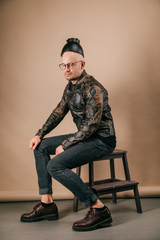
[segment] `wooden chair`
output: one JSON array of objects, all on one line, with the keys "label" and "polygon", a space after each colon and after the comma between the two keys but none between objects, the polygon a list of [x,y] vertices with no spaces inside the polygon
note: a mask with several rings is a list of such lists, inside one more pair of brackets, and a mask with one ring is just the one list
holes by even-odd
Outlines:
[{"label": "wooden chair", "polygon": [[[112,197],[113,203],[117,203],[117,198],[116,193],[125,191],[132,190],[134,191],[134,195],[137,211],[138,213],[142,213],[141,203],[140,200],[138,188],[138,182],[134,181],[131,181],[127,158],[127,151],[123,150],[120,150],[116,149],[110,154],[101,158],[96,160],[96,161],[105,160],[109,160],[110,162],[110,173],[111,177],[109,179],[105,179],[97,181],[94,181],[94,162],[89,163],[89,181],[90,182],[86,183],[98,196],[112,193]],[[125,176],[125,180],[116,179],[115,176],[115,159],[121,159],[123,163],[124,172]],[[78,199],[74,196],[73,211],[78,211]],[[77,167],[76,169],[76,173],[80,176],[81,171],[81,167]]]}]

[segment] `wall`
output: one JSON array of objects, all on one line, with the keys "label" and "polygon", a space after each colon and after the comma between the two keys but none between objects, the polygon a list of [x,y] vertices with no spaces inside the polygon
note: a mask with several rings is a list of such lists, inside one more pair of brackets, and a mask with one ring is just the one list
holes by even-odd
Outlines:
[{"label": "wall", "polygon": [[[159,107],[160,83],[159,79],[160,75],[159,61],[160,57],[160,30],[159,26],[160,18],[160,1],[152,0],[141,1],[123,0],[116,1],[112,0],[84,0],[80,1],[66,0],[0,0],[1,51],[0,66],[1,79],[0,102],[1,116],[0,161],[1,165],[0,184],[0,201],[38,199],[37,179],[33,154],[28,147],[29,141],[41,126],[60,100],[66,81],[58,66],[61,61],[60,52],[66,40],[71,37],[79,37],[84,48],[86,59],[86,71],[102,83],[108,91],[117,134],[117,148],[128,150],[128,158],[132,179],[139,181],[141,196],[160,196],[160,178],[159,174],[160,164],[159,158],[160,126],[160,112]],[[63,121],[49,136],[67,133],[76,131],[70,113]],[[69,198],[73,195],[57,182],[53,180],[55,198]],[[96,180],[105,175],[108,166],[105,162],[96,163]],[[117,176],[122,177],[123,173],[120,163],[117,161]],[[87,166],[83,166],[82,178],[87,180]]]}]

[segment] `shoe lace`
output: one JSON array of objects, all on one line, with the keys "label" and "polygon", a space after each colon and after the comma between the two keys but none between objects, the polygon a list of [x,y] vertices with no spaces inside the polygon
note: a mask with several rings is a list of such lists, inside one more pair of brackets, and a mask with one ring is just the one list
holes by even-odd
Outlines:
[{"label": "shoe lace", "polygon": [[36,204],[33,208],[34,210],[37,209],[38,206],[42,204],[40,203]]},{"label": "shoe lace", "polygon": [[85,218],[92,218],[94,216],[94,212],[93,208],[90,208],[90,209],[87,213]]}]

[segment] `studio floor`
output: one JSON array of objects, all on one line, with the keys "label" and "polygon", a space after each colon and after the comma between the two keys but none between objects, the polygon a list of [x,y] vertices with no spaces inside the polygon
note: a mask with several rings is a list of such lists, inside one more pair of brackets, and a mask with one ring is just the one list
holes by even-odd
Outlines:
[{"label": "studio floor", "polygon": [[84,217],[88,209],[83,209],[82,205],[79,206],[79,212],[72,212],[73,200],[58,200],[54,202],[58,205],[59,213],[59,219],[55,221],[43,221],[32,223],[24,223],[20,222],[20,217],[22,213],[31,211],[33,207],[37,202],[20,202],[4,203],[0,203],[0,239],[3,240],[59,240],[83,240],[81,239],[88,240],[86,239],[95,240],[142,240],[160,240],[160,198],[142,198],[141,201],[143,213],[141,214],[137,214],[134,199],[118,199],[117,205],[112,203],[111,199],[103,199],[103,201],[110,209],[112,214],[113,222],[110,227],[98,229],[90,232],[74,232],[72,229],[72,223]]}]

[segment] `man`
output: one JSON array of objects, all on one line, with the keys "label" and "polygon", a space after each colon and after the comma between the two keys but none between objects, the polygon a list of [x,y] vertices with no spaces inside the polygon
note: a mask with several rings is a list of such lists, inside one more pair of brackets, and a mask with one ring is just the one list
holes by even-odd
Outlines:
[{"label": "man", "polygon": [[[84,53],[78,38],[69,38],[67,43],[63,48],[61,54],[62,60],[62,64],[59,65],[63,72],[65,77],[69,81],[64,91],[61,101],[53,111],[43,126],[30,141],[30,148],[34,150],[39,187],[39,192],[41,196],[41,202],[36,205],[32,212],[21,215],[21,221],[26,222],[32,222],[42,220],[56,220],[58,217],[58,210],[52,195],[52,178],[56,179],[73,193],[82,203],[84,207],[91,206],[85,218],[74,223],[72,228],[76,231],[87,231],[106,226],[112,222],[110,211],[86,185],[72,169],[95,160],[99,157],[112,152],[116,145],[116,140],[114,126],[110,107],[108,104],[108,93],[102,85],[91,76],[86,73],[85,68]],[[65,116],[70,109],[74,121],[78,129],[76,133],[46,138],[42,138],[48,133],[56,127]],[[49,156],[55,154],[52,160]]]}]

